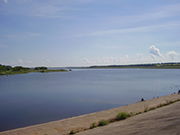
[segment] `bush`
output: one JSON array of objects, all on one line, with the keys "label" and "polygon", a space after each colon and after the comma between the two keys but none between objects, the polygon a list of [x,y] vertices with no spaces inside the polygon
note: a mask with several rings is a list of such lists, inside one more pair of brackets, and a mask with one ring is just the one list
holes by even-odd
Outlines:
[{"label": "bush", "polygon": [[108,121],[103,119],[104,120],[100,120],[98,126],[104,126],[110,123]]},{"label": "bush", "polygon": [[12,67],[12,71],[25,71],[30,69],[28,68],[26,68],[21,66],[17,66],[13,68]]},{"label": "bush", "polygon": [[148,112],[149,109],[147,108],[145,108],[144,112]]},{"label": "bush", "polygon": [[3,65],[0,64],[0,72],[7,71],[11,70],[13,68],[11,66],[7,66]]},{"label": "bush", "polygon": [[75,134],[75,131],[71,130],[72,131],[68,134]]},{"label": "bush", "polygon": [[129,117],[130,115],[129,114],[125,112],[120,112],[122,113],[118,113],[116,116],[116,120],[123,120]]},{"label": "bush", "polygon": [[96,127],[97,127],[96,124],[97,123],[92,123],[90,127],[90,129],[92,129]]}]

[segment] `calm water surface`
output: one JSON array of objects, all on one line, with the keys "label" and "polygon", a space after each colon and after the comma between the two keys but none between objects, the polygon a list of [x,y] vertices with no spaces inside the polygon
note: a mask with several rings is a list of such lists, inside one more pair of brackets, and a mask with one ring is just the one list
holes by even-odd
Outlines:
[{"label": "calm water surface", "polygon": [[145,99],[151,99],[154,97],[167,95],[176,92],[180,89],[180,69],[90,69],[79,70],[77,69],[70,72],[42,73],[34,73],[4,76],[0,76],[0,131],[3,131],[16,128],[57,120],[80,115],[104,110],[129,104],[140,101],[142,97]]}]

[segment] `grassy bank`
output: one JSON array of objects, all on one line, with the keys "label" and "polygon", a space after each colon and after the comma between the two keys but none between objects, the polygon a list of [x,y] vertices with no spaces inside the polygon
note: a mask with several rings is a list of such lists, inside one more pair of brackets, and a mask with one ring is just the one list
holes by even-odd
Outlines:
[{"label": "grassy bank", "polygon": [[8,75],[19,74],[23,74],[33,72],[39,72],[43,73],[54,72],[66,72],[69,70],[62,69],[54,70],[50,70],[46,67],[40,67],[30,68],[19,66],[14,67],[2,65],[0,65],[0,75]]},{"label": "grassy bank", "polygon": [[30,70],[24,71],[9,71],[1,72],[0,75],[7,75],[20,74],[24,74],[34,72],[39,72],[43,73],[54,72],[67,72],[68,70],[61,69],[59,70],[37,70],[39,71],[31,69]]}]

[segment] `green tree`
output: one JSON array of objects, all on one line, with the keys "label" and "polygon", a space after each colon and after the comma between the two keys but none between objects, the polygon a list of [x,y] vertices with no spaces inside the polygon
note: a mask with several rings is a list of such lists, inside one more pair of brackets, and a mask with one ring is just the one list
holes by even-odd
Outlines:
[{"label": "green tree", "polygon": [[30,69],[28,68],[26,68],[21,66],[17,66],[13,68],[12,67],[12,71],[25,71]]},{"label": "green tree", "polygon": [[3,65],[0,64],[0,72],[7,71],[11,70],[13,68],[11,66],[7,66]]},{"label": "green tree", "polygon": [[49,68],[42,66],[40,67],[35,67],[35,70],[47,70]]}]

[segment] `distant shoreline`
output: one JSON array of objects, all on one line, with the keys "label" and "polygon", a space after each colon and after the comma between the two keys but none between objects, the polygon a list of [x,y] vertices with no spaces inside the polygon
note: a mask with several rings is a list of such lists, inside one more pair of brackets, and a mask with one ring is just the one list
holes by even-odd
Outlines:
[{"label": "distant shoreline", "polygon": [[143,68],[152,69],[180,69],[180,63],[156,63],[152,64],[138,64],[124,65],[112,65],[98,66],[91,66],[87,68],[141,68],[145,69]]},{"label": "distant shoreline", "polygon": [[14,67],[2,65],[0,63],[0,75],[5,75],[20,74],[24,74],[32,72],[39,72],[43,73],[52,72],[63,72],[72,71],[71,69],[102,69],[116,69],[127,68],[131,68],[148,69],[180,69],[180,62],[172,62],[170,63],[162,63],[146,64],[138,64],[122,65],[108,65],[98,66],[98,65],[86,67],[66,67],[66,69],[49,69],[46,67],[42,67],[30,68],[19,66]]},{"label": "distant shoreline", "polygon": [[[63,69],[59,69],[55,70],[49,69],[46,67],[42,67],[44,66],[40,67],[30,68],[19,66],[14,67],[2,65],[0,63],[0,75],[7,75],[20,74],[24,74],[34,72],[46,73],[51,72],[67,72],[68,70]],[[70,69],[69,71],[71,71]]]},{"label": "distant shoreline", "polygon": [[56,72],[68,72],[68,70],[61,69],[59,70],[51,70],[37,71],[32,70],[28,71],[20,71],[14,72],[4,73],[0,74],[0,76],[3,75],[11,75],[20,74],[24,74],[36,72],[43,73]]},{"label": "distant shoreline", "polygon": [[168,63],[160,63],[144,64],[136,64],[120,65],[96,65],[84,67],[68,67],[66,68],[75,69],[102,69],[100,68],[107,69],[105,68],[110,69],[116,69],[120,68],[118,69],[125,68],[132,68],[147,69],[180,69],[180,62],[170,62]]}]

